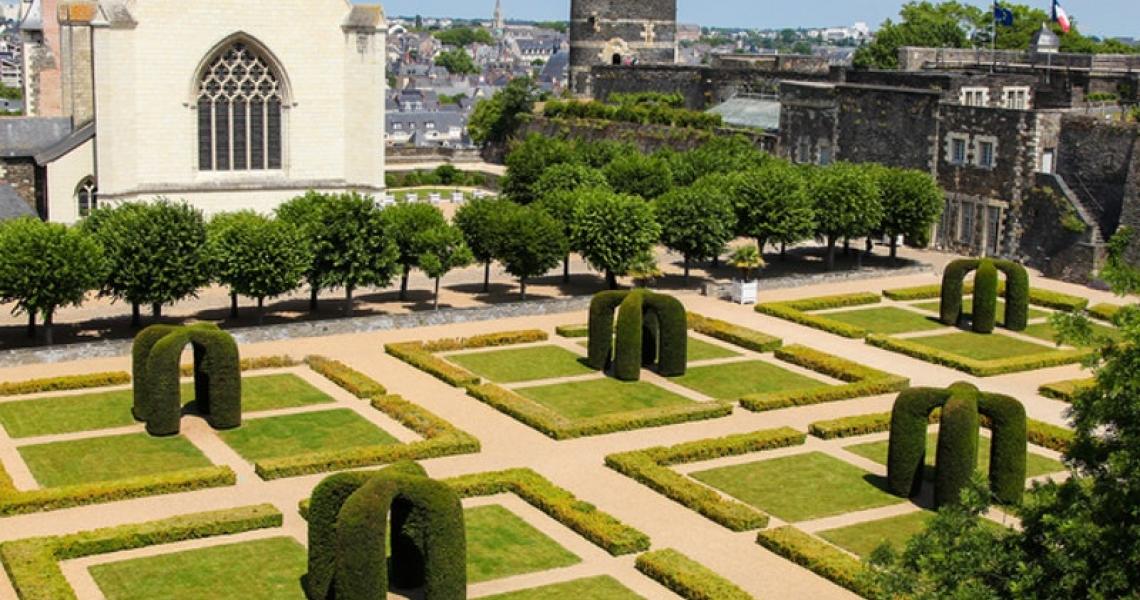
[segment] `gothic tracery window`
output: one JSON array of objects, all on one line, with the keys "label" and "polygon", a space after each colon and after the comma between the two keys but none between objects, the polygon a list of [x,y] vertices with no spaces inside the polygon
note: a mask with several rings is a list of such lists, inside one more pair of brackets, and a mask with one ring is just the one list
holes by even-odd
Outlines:
[{"label": "gothic tracery window", "polygon": [[268,61],[247,44],[239,40],[218,53],[199,76],[197,105],[198,119],[198,162],[200,170],[229,171],[280,169],[282,165],[282,82]]},{"label": "gothic tracery window", "polygon": [[76,188],[76,200],[78,209],[78,213],[81,218],[89,216],[92,212],[98,208],[97,189],[94,178],[89,176],[83,179]]}]

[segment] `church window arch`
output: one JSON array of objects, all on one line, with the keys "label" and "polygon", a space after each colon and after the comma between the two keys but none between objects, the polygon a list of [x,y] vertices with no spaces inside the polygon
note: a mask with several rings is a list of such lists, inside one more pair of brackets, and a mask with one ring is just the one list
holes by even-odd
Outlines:
[{"label": "church window arch", "polygon": [[89,216],[92,212],[98,208],[97,187],[94,177],[88,175],[76,186],[75,197],[79,217],[83,218]]},{"label": "church window arch", "polygon": [[196,98],[197,106],[198,168],[204,171],[242,171],[273,170],[282,168],[283,141],[283,111],[285,92],[283,76],[263,51],[242,38],[224,45],[205,62],[197,77]]}]

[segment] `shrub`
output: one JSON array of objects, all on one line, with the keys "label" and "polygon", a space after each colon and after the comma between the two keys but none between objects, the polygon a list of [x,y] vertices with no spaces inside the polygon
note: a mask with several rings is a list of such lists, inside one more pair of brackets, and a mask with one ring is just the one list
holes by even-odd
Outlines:
[{"label": "shrub", "polygon": [[640,289],[627,293],[618,310],[615,340],[613,374],[616,379],[623,381],[639,381],[642,362],[643,341],[642,337],[645,295]]},{"label": "shrub", "polygon": [[150,385],[147,376],[147,363],[155,344],[177,329],[176,327],[168,325],[151,325],[135,336],[132,346],[132,372],[134,380],[132,414],[137,421],[147,421],[150,403],[147,397],[147,390]]},{"label": "shrub", "polygon": [[757,412],[822,403],[900,391],[909,385],[908,379],[867,367],[842,358],[799,345],[794,345],[775,350],[776,358],[829,376],[847,382],[846,385],[824,387],[799,391],[783,391],[746,395],[739,400],[742,407]]},{"label": "shrub", "polygon": [[[670,296],[653,293],[643,289],[630,291],[603,292],[595,296],[591,303],[590,322],[589,365],[596,369],[604,369],[612,351],[615,378],[624,381],[638,381],[642,365],[656,365],[660,374],[667,377],[684,375],[687,367],[687,334],[686,313],[680,301]],[[614,305],[618,308],[617,324],[613,325]],[[616,348],[610,345],[610,340],[615,338]]]},{"label": "shrub", "polygon": [[665,377],[677,377],[685,374],[687,367],[687,351],[688,333],[687,314],[683,304],[674,297],[662,294],[647,293],[644,304],[659,325],[659,346],[656,359],[658,373]]},{"label": "shrub", "polygon": [[764,353],[773,351],[782,345],[781,339],[753,330],[724,321],[710,318],[691,312],[687,316],[688,325],[693,331],[757,352]]},{"label": "shrub", "polygon": [[980,394],[978,398],[978,410],[982,416],[986,417],[993,432],[991,443],[991,457],[989,475],[991,492],[999,503],[1014,505],[1021,503],[1025,487],[1027,452],[1027,420],[1024,406],[1012,397],[995,394]]},{"label": "shrub", "polygon": [[130,383],[131,377],[129,373],[118,371],[35,379],[22,381],[0,383],[0,396],[10,396],[25,395],[49,392],[105,387]]},{"label": "shrub", "polygon": [[778,555],[798,564],[846,589],[867,597],[875,597],[875,591],[866,584],[862,576],[864,568],[862,562],[853,556],[790,525],[759,532],[757,541],[760,545]]},{"label": "shrub", "polygon": [[984,334],[992,333],[996,325],[997,290],[998,272],[992,261],[982,260],[975,276],[975,283],[972,322],[973,331]]},{"label": "shrub", "polygon": [[432,353],[498,347],[546,341],[550,338],[545,331],[533,330],[526,330],[499,332],[479,335],[464,338],[447,338],[422,343],[425,351]]},{"label": "shrub", "polygon": [[384,386],[365,375],[338,361],[319,356],[309,356],[305,358],[305,363],[316,372],[322,375],[337,385],[361,399],[368,399],[373,397],[386,395],[387,391]]},{"label": "shrub", "polygon": [[1083,310],[1087,307],[1089,303],[1088,299],[1052,291],[1032,287],[1029,291],[1029,302],[1034,305],[1069,312],[1078,312]]},{"label": "shrub", "polygon": [[926,433],[931,411],[944,405],[949,394],[947,390],[931,388],[912,388],[903,392],[897,397],[890,415],[887,488],[890,492],[899,496],[908,497],[917,494],[921,487],[926,445]]},{"label": "shrub", "polygon": [[[941,297],[941,292],[942,286],[939,284],[928,285],[905,288],[888,289],[883,291],[883,296],[896,301],[911,301],[932,299]],[[965,283],[963,286],[963,294],[973,293],[973,283]]]},{"label": "shrub", "polygon": [[891,417],[890,413],[879,413],[875,414],[859,415],[831,420],[813,422],[809,426],[809,434],[824,440],[858,436],[889,431]]},{"label": "shrub", "polygon": [[1108,322],[1114,322],[1116,316],[1122,307],[1118,305],[1105,303],[1101,303],[1092,306],[1087,309],[1089,316],[1096,319]]},{"label": "shrub", "polygon": [[589,338],[589,330],[588,325],[563,325],[556,327],[556,334],[565,338]]},{"label": "shrub", "polygon": [[883,335],[872,335],[867,337],[867,343],[873,346],[897,352],[929,362],[953,368],[980,377],[987,377],[1004,374],[1058,366],[1080,362],[1089,355],[1090,351],[1076,349],[1044,351],[1038,354],[991,360],[977,360],[929,347],[916,340],[895,338]]},{"label": "shrub", "polygon": [[673,500],[734,531],[744,531],[767,526],[768,516],[754,508],[728,498],[667,467],[674,465],[729,456],[737,456],[766,450],[803,444],[807,437],[802,433],[787,427],[686,443],[670,447],[660,447],[610,455],[605,458],[606,465],[616,471],[630,477]]},{"label": "shrub", "polygon": [[[240,370],[243,372],[271,369],[287,368],[296,366],[300,363],[288,355],[276,355],[272,356],[242,358],[240,361]],[[183,377],[190,377],[194,375],[194,363],[180,365],[180,375]]]},{"label": "shrub", "polygon": [[[958,503],[963,489],[968,487],[975,471],[977,462],[979,429],[979,393],[976,387],[962,383],[951,386],[949,396],[943,406],[937,445],[935,472],[935,505],[940,507]],[[920,441],[925,445],[925,431]]]},{"label": "shrub", "polygon": [[1029,296],[1030,290],[1028,273],[1022,265],[1011,261],[1003,260],[994,261],[995,266],[1006,274],[1005,309],[1004,327],[1013,331],[1023,331],[1028,327]]},{"label": "shrub", "polygon": [[637,557],[635,565],[638,570],[684,598],[691,600],[752,600],[753,596],[713,571],[673,549],[665,549],[646,553]]},{"label": "shrub", "polygon": [[180,358],[187,345],[192,345],[194,354],[195,397],[199,410],[207,415],[208,422],[216,429],[228,429],[241,426],[241,382],[240,359],[236,342],[229,334],[209,323],[168,329],[156,326],[143,331],[135,341],[135,360],[145,360],[145,366],[141,372],[136,370],[135,385],[136,417],[145,419],[147,432],[156,436],[173,435],[179,433],[181,414]]},{"label": "shrub", "polygon": [[478,385],[480,381],[479,377],[437,356],[426,350],[422,342],[407,342],[401,343],[385,344],[386,353],[455,387],[465,387]]},{"label": "shrub", "polygon": [[597,294],[592,298],[589,311],[589,332],[587,365],[596,370],[605,370],[609,363],[613,352],[614,314],[616,309],[625,299],[628,292],[616,291],[605,291]]},{"label": "shrub", "polygon": [[74,592],[57,564],[61,561],[151,546],[232,534],[281,526],[283,517],[275,507],[269,504],[259,505],[186,515],[146,523],[113,527],[54,537],[31,538],[0,544],[0,555],[17,596],[22,600],[57,600],[75,598]]},{"label": "shrub", "polygon": [[1062,453],[1068,453],[1074,437],[1073,431],[1065,428],[1035,420],[1029,419],[1027,423],[1027,438],[1030,443]]},{"label": "shrub", "polygon": [[807,312],[818,310],[875,304],[880,303],[880,296],[869,293],[859,293],[811,298],[788,302],[764,303],[757,305],[755,310],[758,312],[853,339],[862,338],[869,333],[865,329],[827,318],[826,315],[814,315]]},{"label": "shrub", "polygon": [[962,300],[964,293],[964,284],[965,276],[970,272],[978,268],[980,261],[973,259],[965,259],[952,262],[944,269],[942,284],[940,291],[941,298],[940,319],[945,325],[956,326],[961,317],[962,313]]},{"label": "shrub", "polygon": [[1038,388],[1039,393],[1043,396],[1053,399],[1071,403],[1077,394],[1095,385],[1095,378],[1071,380],[1045,384]]}]

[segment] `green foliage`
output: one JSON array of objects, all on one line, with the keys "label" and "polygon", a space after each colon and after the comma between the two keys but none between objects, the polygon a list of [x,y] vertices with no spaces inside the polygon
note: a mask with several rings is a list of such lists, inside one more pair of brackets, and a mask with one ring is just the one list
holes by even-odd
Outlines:
[{"label": "green foliage", "polygon": [[964,283],[965,277],[969,272],[978,268],[980,261],[975,259],[964,259],[954,261],[945,268],[940,291],[941,296],[940,317],[943,324],[950,326],[956,326],[961,318],[962,314],[962,300],[964,292]]},{"label": "green foliage", "polygon": [[978,405],[979,397],[978,390],[968,384],[956,384],[949,389],[949,395],[942,409],[936,456],[935,504],[940,507],[959,502],[963,490],[969,485],[977,464],[979,421]]},{"label": "green foliage", "polygon": [[434,62],[437,66],[445,68],[453,75],[476,74],[480,73],[481,71],[469,54],[463,48],[457,48],[441,52],[435,57]]},{"label": "green foliage", "polygon": [[565,338],[589,338],[589,330],[587,325],[562,325],[555,328],[556,334]]},{"label": "green foliage", "polygon": [[[551,166],[543,172],[533,186],[534,199],[546,204],[551,197],[560,192],[575,192],[583,188],[607,188],[609,184],[604,174],[599,170],[580,163],[559,163]],[[549,212],[561,221],[566,221],[567,211],[557,209],[564,206],[564,202],[555,202],[549,207],[555,210]]]},{"label": "green foliage", "polygon": [[569,24],[565,21],[540,21],[535,24],[536,28],[545,29],[556,31],[562,33],[566,33],[569,28]]},{"label": "green foliage", "polygon": [[18,100],[22,98],[22,89],[1,84],[0,85],[0,98],[10,100]]},{"label": "green foliage", "polygon": [[643,325],[645,294],[642,290],[635,290],[626,294],[618,309],[616,325],[614,329],[615,345],[614,349],[613,376],[620,381],[639,381],[643,355]]},{"label": "green foliage", "polygon": [[1054,350],[1030,355],[988,360],[975,359],[927,346],[917,339],[896,338],[888,336],[872,334],[866,338],[867,343],[873,346],[897,352],[933,363],[956,369],[978,377],[987,377],[1024,371],[1028,371],[1076,363],[1080,362],[1089,356],[1089,350]]},{"label": "green foliage", "polygon": [[897,249],[896,243],[898,236],[903,236],[908,245],[922,249],[928,245],[932,228],[941,216],[944,204],[943,193],[937,182],[929,173],[916,170],[882,168],[877,171],[877,181],[881,194],[884,213],[881,228],[892,240],[891,248],[892,256],[895,256]]},{"label": "green foliage", "polygon": [[131,378],[129,373],[119,371],[55,377],[0,383],[0,396],[12,396],[34,394],[49,392],[105,387],[129,383]]},{"label": "green foliage", "polygon": [[592,368],[599,371],[604,370],[609,366],[613,351],[614,319],[615,312],[627,297],[628,292],[620,291],[606,291],[595,294],[592,299],[589,310],[588,331],[588,351],[587,364]]},{"label": "green foliage", "polygon": [[457,227],[445,223],[423,231],[415,239],[420,253],[417,260],[417,266],[429,277],[435,279],[436,285],[434,300],[435,307],[438,308],[439,290],[440,279],[452,270],[470,265],[475,260],[472,252],[466,245],[462,231]]},{"label": "green foliage", "polygon": [[42,315],[47,329],[46,343],[52,344],[51,326],[54,314],[59,307],[82,305],[88,292],[98,288],[103,283],[108,264],[99,243],[83,230],[58,224],[47,223],[35,218],[23,218],[8,221],[0,225],[0,299],[7,303],[15,303],[15,312],[28,313],[33,323],[37,315]]},{"label": "green foliage", "polygon": [[977,333],[988,334],[992,333],[996,325],[998,271],[991,260],[982,260],[976,272],[974,280],[975,285],[972,318],[972,330]]},{"label": "green foliage", "polygon": [[720,115],[674,107],[663,103],[627,103],[615,105],[594,101],[584,102],[572,101],[550,101],[545,104],[543,111],[544,116],[552,119],[571,118],[593,119],[641,124],[661,125],[671,127],[714,130],[724,125]]},{"label": "green foliage", "polygon": [[1032,293],[1029,284],[1029,276],[1025,268],[1020,264],[1004,260],[998,260],[993,264],[1006,275],[1005,308],[1005,327],[1013,331],[1024,331],[1028,325],[1030,297]]},{"label": "green foliage", "polygon": [[1037,390],[1041,395],[1046,397],[1067,402],[1071,402],[1079,392],[1085,389],[1091,388],[1095,386],[1095,378],[1081,378],[1083,379],[1069,380],[1051,383],[1041,385]]},{"label": "green foliage", "polygon": [[776,349],[775,354],[777,359],[809,369],[846,382],[845,385],[820,387],[806,390],[776,392],[748,395],[740,398],[740,406],[755,412],[830,402],[877,395],[900,391],[909,386],[909,379],[878,370],[823,352],[799,345],[793,345]]},{"label": "green foliage", "polygon": [[260,307],[265,298],[276,297],[290,292],[299,286],[313,260],[306,235],[292,223],[278,219],[271,219],[248,211],[237,213],[225,213],[212,218],[208,228],[209,255],[213,264],[212,271],[218,282],[228,286],[234,293],[257,299]]},{"label": "green foliage", "polygon": [[861,561],[844,551],[790,525],[779,527],[758,532],[757,543],[770,551],[791,561],[845,588],[864,596],[869,596],[874,588],[864,583],[862,579],[864,569]]},{"label": "green foliage", "polygon": [[564,234],[562,225],[542,209],[533,207],[523,207],[509,211],[503,218],[503,226],[504,236],[499,240],[496,257],[503,266],[505,271],[519,279],[521,296],[525,301],[527,281],[531,278],[545,274],[559,264],[568,253],[568,242]]},{"label": "green foliage", "polygon": [[358,398],[365,399],[386,395],[387,391],[384,386],[367,376],[338,361],[324,357],[313,355],[305,358],[305,364],[315,371]]},{"label": "green foliage", "polygon": [[657,157],[644,155],[639,153],[629,153],[616,158],[605,167],[602,172],[609,184],[617,193],[640,197],[646,200],[653,200],[673,189],[673,178],[671,168],[667,162]]},{"label": "green foliage", "polygon": [[528,205],[540,199],[535,187],[539,179],[551,168],[559,164],[576,162],[575,149],[569,142],[556,138],[549,138],[536,134],[532,134],[523,140],[512,143],[505,160],[507,174],[503,181],[503,191],[510,199],[519,204]]},{"label": "green foliage", "polygon": [[61,536],[33,538],[7,542],[0,546],[0,557],[18,597],[22,600],[66,600],[76,598],[75,593],[59,567],[60,561],[178,542],[280,527],[282,523],[282,514],[272,504],[259,505],[186,515],[146,523],[105,528]]},{"label": "green foliage", "polygon": [[185,203],[174,203],[161,198],[151,203],[127,203],[115,208],[95,210],[82,224],[103,247],[107,262],[106,279],[103,285],[103,293],[133,304],[159,306],[173,303],[194,294],[210,280],[206,225],[201,212]]},{"label": "green foliage", "polygon": [[764,353],[774,351],[782,345],[781,339],[747,328],[724,321],[710,318],[691,312],[687,316],[688,325],[694,331],[757,352]]},{"label": "green foliage", "polygon": [[810,237],[815,227],[815,215],[805,180],[800,171],[781,160],[769,160],[761,166],[741,173],[731,191],[737,217],[736,234],[757,239],[759,243],[778,242],[791,244]]},{"label": "green foliage", "polygon": [[676,188],[657,199],[655,212],[662,231],[661,242],[669,249],[682,255],[684,259],[686,277],[688,277],[691,260],[719,256],[734,237],[734,226],[736,218],[730,200],[727,196],[707,193],[697,186]]},{"label": "green foliage", "polygon": [[483,198],[474,200],[460,207],[455,213],[454,223],[463,234],[464,239],[474,258],[484,264],[484,291],[489,290],[490,265],[499,254],[499,247],[508,234],[506,217],[516,206],[508,200],[499,198]]},{"label": "green foliage", "polygon": [[767,154],[760,150],[746,137],[739,135],[717,136],[693,150],[682,153],[670,150],[659,151],[657,155],[670,163],[676,185],[691,185],[701,178],[711,175],[719,175],[741,173],[764,165],[770,158]]},{"label": "green foliage", "polygon": [[726,600],[753,600],[752,596],[715,572],[673,549],[665,549],[646,553],[637,557],[635,565],[638,570],[685,598],[691,600],[721,599]]},{"label": "green foliage", "polygon": [[523,122],[534,111],[534,105],[539,93],[534,81],[529,78],[524,77],[511,80],[506,87],[498,92],[490,99],[477,103],[468,123],[469,134],[474,142],[479,144],[492,143],[504,143],[513,136]]},{"label": "green foliage", "polygon": [[403,172],[389,172],[385,174],[386,184],[389,188],[398,188],[432,186],[453,186],[486,187],[490,184],[488,174],[476,171],[463,171],[450,164],[443,164],[430,171],[418,170]]},{"label": "green foliage", "polygon": [[809,425],[809,433],[814,436],[826,440],[858,436],[888,431],[890,430],[891,413],[875,413],[814,422]]},{"label": "green foliage", "polygon": [[616,276],[625,275],[636,258],[651,250],[660,238],[661,230],[651,206],[638,197],[617,194],[603,190],[594,189],[584,191],[574,214],[574,222],[571,228],[571,244],[591,266],[598,270],[605,271],[611,288],[615,285]]},{"label": "green foliage", "polygon": [[1104,303],[1099,303],[1088,308],[1087,311],[1090,317],[1099,320],[1109,322],[1113,322],[1122,307],[1120,305]]},{"label": "green foliage", "polygon": [[802,433],[786,427],[685,443],[669,447],[658,447],[606,456],[605,461],[609,468],[632,478],[677,502],[734,531],[744,531],[765,527],[768,522],[768,516],[752,507],[726,498],[719,493],[670,468],[676,465],[732,456],[739,456],[779,448],[802,445],[807,437]]},{"label": "green foliage", "polygon": [[757,304],[755,311],[773,316],[856,340],[865,336],[870,332],[862,328],[829,318],[825,315],[812,314],[807,311],[813,311],[854,306],[861,306],[880,303],[880,297],[871,293],[855,293],[831,296],[811,298],[794,301]]},{"label": "green foliage", "polygon": [[422,203],[400,202],[383,210],[381,214],[384,221],[386,230],[398,250],[398,263],[402,268],[400,299],[406,299],[407,285],[411,270],[418,266],[421,256],[426,251],[429,240],[424,234],[432,229],[447,228],[447,222],[439,208],[430,204]]},{"label": "green foliage", "polygon": [[880,226],[883,215],[882,198],[872,170],[863,166],[844,163],[835,163],[817,171],[809,183],[809,192],[814,200],[817,232],[826,238],[828,243],[827,265],[830,270],[834,265],[834,253],[836,242],[842,238],[852,238],[868,235]]},{"label": "green foliage", "polygon": [[991,454],[989,482],[993,496],[999,503],[1016,506],[1021,503],[1025,488],[1028,435],[1027,417],[1024,406],[1014,398],[1002,395],[982,393],[978,399],[978,411],[993,432],[991,444]]},{"label": "green foliage", "polygon": [[423,349],[422,344],[417,342],[386,344],[385,351],[396,358],[449,384],[458,387],[466,387],[472,385],[477,385],[480,381],[479,377],[446,361]]},{"label": "green foliage", "polygon": [[494,39],[488,31],[482,28],[460,27],[455,27],[450,29],[434,32],[433,36],[445,45],[464,47],[477,43],[479,44],[490,45],[494,43]]},{"label": "green foliage", "polygon": [[642,92],[620,93],[611,93],[606,100],[610,103],[621,105],[657,105],[675,108],[683,108],[685,105],[685,100],[683,95],[679,93],[667,93],[648,91]]}]

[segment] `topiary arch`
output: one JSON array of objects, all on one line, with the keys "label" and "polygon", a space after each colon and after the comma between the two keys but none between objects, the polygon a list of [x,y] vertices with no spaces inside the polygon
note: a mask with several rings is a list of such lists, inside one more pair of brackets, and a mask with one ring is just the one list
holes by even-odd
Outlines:
[{"label": "topiary arch", "polygon": [[241,426],[241,375],[239,350],[232,336],[211,324],[198,324],[189,326],[154,325],[136,335],[132,351],[133,375],[133,402],[132,413],[135,419],[146,423],[146,431],[155,437],[179,434],[182,408],[181,397],[181,355],[188,344],[193,347],[195,400],[197,409],[215,429],[231,429]]},{"label": "topiary arch", "polygon": [[[416,463],[404,462],[378,471],[335,474],[323,480],[312,492],[309,514],[308,571],[301,581],[308,600],[370,600],[387,598],[389,584],[402,589],[423,588],[425,600],[460,600],[466,597],[466,542],[463,510],[459,496],[447,485],[427,478],[425,470]],[[386,544],[390,535],[391,557],[387,559]]]},{"label": "topiary arch", "polygon": [[1005,327],[1013,331],[1024,331],[1028,325],[1029,303],[1029,278],[1026,269],[1014,261],[983,259],[962,259],[951,263],[945,268],[941,289],[940,319],[945,325],[956,326],[962,317],[962,302],[965,276],[978,269],[979,273],[975,280],[974,293],[973,329],[980,333],[992,333],[996,312],[997,290],[996,273],[990,274],[991,268],[1004,273],[1006,277],[1005,296]]},{"label": "topiary arch", "polygon": [[935,467],[935,505],[941,506],[958,502],[962,489],[967,486],[976,468],[980,418],[988,419],[992,430],[989,481],[993,496],[1003,504],[1020,504],[1025,488],[1027,443],[1026,414],[1022,404],[1009,396],[984,393],[969,383],[958,383],[947,389],[912,388],[901,393],[895,402],[891,418],[888,458],[888,488],[894,494],[906,497],[917,495],[923,482],[927,431],[931,413],[937,408],[942,408]]},{"label": "topiary arch", "polygon": [[[640,371],[643,366],[655,366],[661,375],[670,377],[684,375],[687,367],[687,317],[683,304],[675,298],[641,289],[629,291],[615,291],[598,293],[592,300],[589,319],[588,365],[597,370],[607,369],[612,358],[615,378],[625,381],[636,381],[640,379]],[[617,313],[616,334],[616,349],[614,317],[615,309]]]}]

